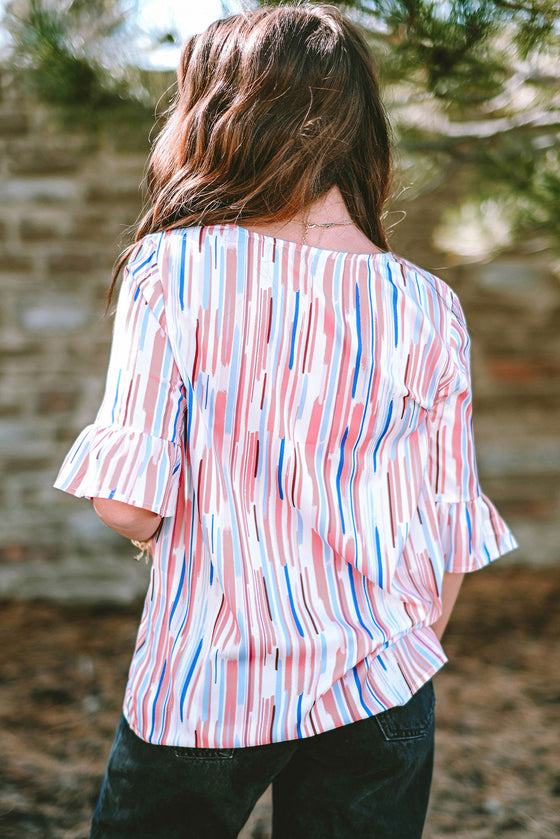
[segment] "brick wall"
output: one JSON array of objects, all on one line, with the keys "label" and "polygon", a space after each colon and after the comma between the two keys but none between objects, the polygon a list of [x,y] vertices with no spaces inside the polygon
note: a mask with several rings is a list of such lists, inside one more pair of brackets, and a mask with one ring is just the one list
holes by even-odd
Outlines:
[{"label": "brick wall", "polygon": [[[0,350],[3,374],[0,384],[0,457],[3,479],[0,485],[0,596],[128,600],[144,590],[147,570],[132,561],[133,550],[119,537],[100,524],[89,505],[51,489],[58,466],[75,436],[94,416],[102,394],[112,323],[103,317],[104,300],[112,265],[127,226],[134,221],[142,204],[139,188],[148,149],[147,130],[118,135],[107,131],[95,140],[85,132],[63,130],[48,110],[25,99],[10,72],[0,72]],[[447,260],[429,246],[441,202],[450,200],[456,187],[449,183],[430,195],[408,204],[408,219],[397,229],[392,248],[443,276],[460,293],[474,339],[473,360],[477,439],[482,483],[517,532],[523,548],[517,553],[516,562],[549,563],[558,559],[558,533],[560,452],[556,427],[560,397],[559,287],[546,255],[517,251],[485,265],[443,268]]]}]

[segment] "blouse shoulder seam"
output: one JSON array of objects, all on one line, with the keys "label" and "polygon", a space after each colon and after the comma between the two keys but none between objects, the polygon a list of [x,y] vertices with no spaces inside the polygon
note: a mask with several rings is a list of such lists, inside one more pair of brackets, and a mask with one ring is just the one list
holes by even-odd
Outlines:
[{"label": "blouse shoulder seam", "polygon": [[[158,257],[158,253],[162,236],[165,231],[146,235],[141,241],[144,245],[150,239],[151,251],[145,257],[136,270],[133,270],[127,265],[130,284],[137,288],[146,304],[162,329],[166,332],[164,296],[161,274]],[[163,305],[159,306],[159,315],[153,303],[162,301]],[[150,297],[148,290],[155,290],[155,300]],[[144,249],[141,247],[137,255]]]},{"label": "blouse shoulder seam", "polygon": [[411,270],[420,276],[433,290],[446,309],[453,313],[453,298],[455,294],[449,285],[442,279],[438,276],[403,257],[393,253],[392,255],[397,263],[407,270]]}]

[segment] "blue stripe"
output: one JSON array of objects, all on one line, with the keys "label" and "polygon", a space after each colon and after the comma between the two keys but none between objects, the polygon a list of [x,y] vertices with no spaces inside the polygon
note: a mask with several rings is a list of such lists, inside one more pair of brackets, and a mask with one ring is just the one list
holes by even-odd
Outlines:
[{"label": "blue stripe", "polygon": [[152,705],[152,724],[150,734],[148,740],[152,741],[154,732],[155,724],[155,716],[157,703],[161,689],[165,674],[167,665],[167,658],[164,663],[163,669],[162,673],[155,696]]},{"label": "blue stripe", "polygon": [[[173,657],[176,647],[180,640],[182,631],[187,619],[189,613],[191,597],[192,554],[192,541],[194,529],[195,515],[193,505],[193,512],[191,513],[190,528],[190,542],[188,543],[191,547],[188,563],[188,576],[186,588],[186,596],[185,601],[183,604],[182,619],[181,623],[176,632],[171,653],[171,659]],[[162,613],[161,624],[163,627],[163,615]]]},{"label": "blue stripe", "polygon": [[152,252],[145,260],[138,265],[135,265],[134,268],[133,268],[129,266],[129,269],[134,276],[138,271],[139,271],[153,259],[154,253]]},{"label": "blue stripe", "polygon": [[120,369],[119,372],[118,376],[116,389],[115,398],[112,410],[112,423],[114,423],[115,419],[115,412],[117,404],[119,392],[120,381],[121,379],[122,369]]},{"label": "blue stripe", "polygon": [[284,564],[284,571],[288,593],[291,608],[294,619],[298,632],[302,638],[304,636],[304,632],[296,613],[295,606],[288,573],[288,566]]},{"label": "blue stripe", "polygon": [[361,334],[360,311],[359,291],[358,284],[356,284],[356,324],[358,343],[358,349],[356,358],[354,375],[352,387],[352,396],[354,399],[357,383],[362,353],[362,338]]},{"label": "blue stripe", "polygon": [[363,575],[361,581],[364,594],[364,600],[368,609],[371,620],[375,626],[379,631],[383,639],[384,644],[387,644],[387,636],[383,628],[380,623],[376,619],[373,610],[371,600],[371,596],[367,589],[368,579],[365,577]]},{"label": "blue stripe", "polygon": [[280,451],[278,471],[278,483],[280,499],[283,500],[284,496],[282,487],[281,476],[283,465],[284,450],[285,442],[285,438],[282,438],[281,442]]},{"label": "blue stripe", "polygon": [[393,406],[392,400],[389,405],[387,418],[383,429],[381,433],[378,438],[374,451],[373,456],[373,465],[375,470],[377,465],[376,463],[377,453],[382,442],[383,441],[391,420],[392,416]]},{"label": "blue stripe", "polygon": [[187,420],[184,427],[184,432],[186,443],[190,444],[193,399],[194,393],[190,382],[187,378],[186,384],[187,388]]},{"label": "blue stripe", "polygon": [[187,238],[185,233],[182,238],[181,243],[181,251],[179,269],[179,302],[181,310],[184,310],[184,297],[186,274],[185,270],[186,248],[186,242]]},{"label": "blue stripe", "polygon": [[336,479],[337,491],[339,507],[342,523],[342,531],[345,535],[345,524],[342,506],[340,481],[344,463],[344,448],[348,433],[348,426],[345,430],[341,443],[341,447],[339,463]]},{"label": "blue stripe", "polygon": [[209,659],[206,663],[204,683],[203,687],[202,706],[201,721],[207,721],[209,717],[211,706],[210,697],[210,693],[212,678],[212,667],[211,662]]},{"label": "blue stripe", "polygon": [[177,410],[173,425],[172,441],[175,442],[177,435],[177,428],[178,422],[182,412],[182,403],[184,400],[184,395],[181,389],[179,400],[177,406]]},{"label": "blue stripe", "polygon": [[303,694],[298,695],[297,712],[297,737],[302,739],[301,722],[301,710],[302,704]]},{"label": "blue stripe", "polygon": [[[381,711],[387,710],[387,706],[383,704],[380,700],[376,695],[370,683],[366,679],[365,683],[365,687],[367,692],[373,701],[379,706]],[[370,665],[368,659],[364,659],[368,673],[369,675]],[[375,712],[372,713],[375,714]]]},{"label": "blue stripe", "polygon": [[[366,411],[363,411],[359,432],[352,448],[352,469],[349,481],[350,491],[349,495],[350,499],[350,510],[352,518],[352,524],[357,544],[358,540],[354,510],[354,502],[351,488],[353,485],[356,468],[356,453],[362,434],[366,419]],[[371,286],[372,275],[371,256],[367,262],[368,272],[368,295],[370,310],[371,338],[371,345],[373,350],[375,335],[375,325]],[[373,360],[369,368],[369,376],[365,401],[365,405],[369,405],[374,371]],[[361,353],[362,341],[361,334],[360,320],[358,316],[357,321],[357,325],[359,340],[359,351],[356,364],[357,364],[356,370],[358,370]],[[358,286],[356,284],[356,305],[359,310],[359,305]]]},{"label": "blue stripe", "polygon": [[368,716],[372,716],[372,709],[367,706],[364,700],[362,690],[362,686],[359,680],[356,665],[352,669],[353,674],[355,683],[357,688],[361,704]]},{"label": "blue stripe", "polygon": [[296,293],[295,308],[295,312],[292,330],[291,346],[289,364],[289,369],[291,370],[293,366],[294,355],[295,339],[296,334],[299,311],[299,289]]},{"label": "blue stripe", "polygon": [[393,287],[393,307],[394,329],[394,346],[397,347],[398,343],[398,292],[396,284],[393,281],[390,267],[387,263],[387,269],[388,277],[390,282]]},{"label": "blue stripe", "polygon": [[80,452],[83,446],[86,445],[89,447],[90,443],[89,437],[90,437],[89,431],[93,430],[90,428],[84,430],[82,438],[72,456],[70,460],[71,464]]},{"label": "blue stripe", "polygon": [[172,607],[169,620],[169,626],[171,627],[172,620],[181,596],[184,582],[186,571],[186,557],[184,554],[183,559],[183,563],[179,582],[176,596],[174,601]]},{"label": "blue stripe", "polygon": [[181,692],[180,701],[180,719],[182,723],[184,720],[183,711],[183,707],[184,701],[193,672],[202,649],[203,639],[201,639],[192,661],[188,672]]},{"label": "blue stripe", "polygon": [[[250,656],[249,645],[246,640],[242,640],[237,649],[237,669],[236,678],[237,684],[236,703],[238,707],[243,706],[246,696],[247,685],[249,682]],[[237,610],[236,617],[239,627],[243,628],[245,622],[241,610]],[[234,725],[235,732],[234,736],[237,737],[239,733]]]},{"label": "blue stripe", "polygon": [[377,527],[375,527],[375,531],[376,549],[378,565],[378,584],[382,589],[383,585],[383,567],[381,549],[380,542],[379,531]]}]

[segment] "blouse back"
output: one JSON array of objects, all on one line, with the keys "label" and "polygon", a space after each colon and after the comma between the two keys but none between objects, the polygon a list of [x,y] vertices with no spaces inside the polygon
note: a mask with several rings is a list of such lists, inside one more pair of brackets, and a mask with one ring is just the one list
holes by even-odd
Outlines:
[{"label": "blouse back", "polygon": [[458,299],[444,282],[391,253],[347,254],[284,241],[229,225],[168,231],[147,236],[132,254],[120,294],[105,396],[95,423],[84,430],[66,459],[56,485],[76,495],[110,497],[158,512],[166,517],[154,547],[152,574],[125,697],[125,714],[133,730],[146,741],[171,745],[217,747],[249,746],[313,735],[403,703],[442,666],[446,657],[430,626],[440,616],[442,573],[472,571],[516,546],[512,534],[478,485],[472,433],[468,333]]}]

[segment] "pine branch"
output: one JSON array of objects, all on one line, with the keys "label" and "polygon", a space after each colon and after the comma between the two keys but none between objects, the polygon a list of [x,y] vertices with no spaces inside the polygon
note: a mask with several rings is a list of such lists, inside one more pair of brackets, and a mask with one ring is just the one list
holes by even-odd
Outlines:
[{"label": "pine branch", "polygon": [[475,120],[468,122],[453,122],[441,116],[434,130],[434,116],[430,115],[430,123],[420,120],[407,120],[407,128],[413,128],[429,134],[436,134],[453,141],[454,143],[474,139],[490,139],[523,129],[548,128],[560,128],[560,109],[545,111],[541,108],[536,108],[526,112],[505,117],[485,120]]},{"label": "pine branch", "polygon": [[513,2],[513,0],[492,0],[497,7],[517,12],[524,12],[531,15],[538,14],[557,17],[560,16],[560,3],[541,4],[532,2]]}]

